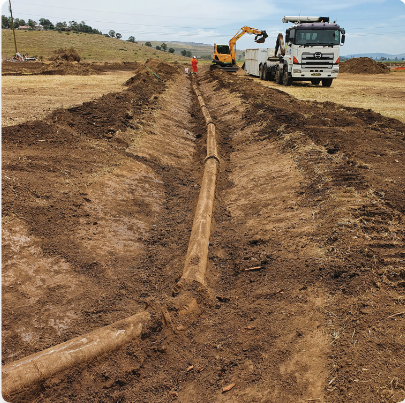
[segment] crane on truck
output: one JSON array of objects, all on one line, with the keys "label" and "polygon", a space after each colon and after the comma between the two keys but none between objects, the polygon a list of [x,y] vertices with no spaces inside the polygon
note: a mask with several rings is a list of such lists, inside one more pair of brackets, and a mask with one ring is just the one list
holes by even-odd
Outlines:
[{"label": "crane on truck", "polygon": [[245,64],[245,71],[249,74],[258,76],[264,80],[275,80],[277,84],[291,85],[293,81],[309,81],[314,85],[319,85],[322,81],[322,86],[330,88],[339,71],[339,59],[340,47],[345,43],[345,30],[334,22],[329,22],[329,17],[285,16],[282,23],[294,23],[286,30],[285,37],[280,33],[277,38],[276,47],[267,49],[246,49]]},{"label": "crane on truck", "polygon": [[259,43],[264,43],[266,38],[268,37],[266,31],[244,26],[233,36],[229,42],[229,45],[220,45],[214,44],[214,51],[212,61],[211,70],[218,68],[231,72],[235,72],[239,69],[236,65],[236,44],[237,40],[241,38],[245,33],[254,34],[255,36],[254,42]]}]

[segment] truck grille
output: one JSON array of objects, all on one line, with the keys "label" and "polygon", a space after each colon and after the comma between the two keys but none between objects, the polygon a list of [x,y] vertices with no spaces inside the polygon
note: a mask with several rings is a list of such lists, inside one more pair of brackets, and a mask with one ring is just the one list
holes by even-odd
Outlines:
[{"label": "truck grille", "polygon": [[328,53],[316,52],[314,53],[303,53],[302,56],[302,67],[305,68],[332,68],[333,66],[334,53]]}]

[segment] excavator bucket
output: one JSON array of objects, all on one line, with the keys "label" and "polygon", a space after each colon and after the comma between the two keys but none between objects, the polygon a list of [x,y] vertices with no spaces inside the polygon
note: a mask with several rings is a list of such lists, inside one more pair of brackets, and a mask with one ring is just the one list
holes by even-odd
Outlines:
[{"label": "excavator bucket", "polygon": [[266,38],[269,36],[267,35],[266,31],[262,31],[261,34],[256,35],[254,41],[257,43],[264,43]]}]

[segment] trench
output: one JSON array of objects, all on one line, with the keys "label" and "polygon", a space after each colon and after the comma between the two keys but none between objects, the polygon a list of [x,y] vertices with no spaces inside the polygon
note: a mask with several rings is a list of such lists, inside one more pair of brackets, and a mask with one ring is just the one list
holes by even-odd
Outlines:
[{"label": "trench", "polygon": [[[182,277],[188,264],[195,270],[198,259],[187,259],[194,211],[198,203],[197,184],[202,183],[202,173],[189,171],[190,158],[182,165],[175,188],[165,184],[164,191],[168,201],[161,209],[173,219],[154,227],[138,274],[143,278],[141,302],[152,315],[152,324],[141,336],[116,351],[71,368],[41,382],[31,394],[32,401],[81,401],[86,400],[124,402],[178,401],[182,403],[253,401],[393,401],[394,397],[403,396],[402,377],[403,340],[396,338],[401,332],[403,305],[403,180],[399,162],[403,162],[403,125],[368,111],[328,103],[302,102],[278,90],[267,89],[247,79],[214,72],[198,76],[199,88],[218,134],[219,166],[213,207],[205,281],[200,276],[190,275],[190,283]],[[199,168],[206,156],[197,136],[193,162]],[[204,119],[194,100],[190,110],[194,121],[203,128]],[[153,165],[160,157],[150,159],[146,149],[135,159]],[[166,164],[161,175],[169,175],[174,166]]]}]

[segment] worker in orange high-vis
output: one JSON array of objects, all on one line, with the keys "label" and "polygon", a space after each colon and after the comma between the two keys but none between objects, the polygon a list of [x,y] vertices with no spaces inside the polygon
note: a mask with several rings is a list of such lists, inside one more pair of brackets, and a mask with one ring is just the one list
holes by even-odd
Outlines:
[{"label": "worker in orange high-vis", "polygon": [[193,56],[192,60],[191,61],[192,66],[193,74],[197,74],[198,70],[198,65],[197,67],[198,61],[196,57],[197,56]]}]

